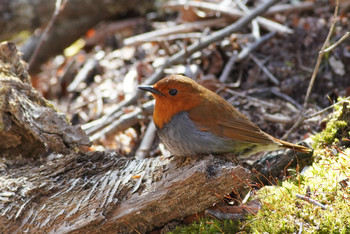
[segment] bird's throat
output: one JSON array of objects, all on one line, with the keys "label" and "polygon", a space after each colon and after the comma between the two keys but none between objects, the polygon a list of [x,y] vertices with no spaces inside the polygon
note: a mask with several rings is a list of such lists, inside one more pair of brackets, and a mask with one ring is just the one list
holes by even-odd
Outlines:
[{"label": "bird's throat", "polygon": [[175,115],[180,112],[180,111],[170,104],[169,103],[159,102],[157,104],[157,99],[153,115],[153,120],[156,127],[161,129],[166,124],[170,122],[171,118]]},{"label": "bird's throat", "polygon": [[156,97],[156,101],[153,115],[153,119],[155,124],[157,128],[163,128],[164,125],[170,122],[173,117],[177,114],[184,111],[188,111],[199,105],[199,103],[203,100],[199,98],[194,98],[193,99],[191,95],[188,95],[188,98],[184,98],[180,100],[173,101],[168,99],[164,97]]}]

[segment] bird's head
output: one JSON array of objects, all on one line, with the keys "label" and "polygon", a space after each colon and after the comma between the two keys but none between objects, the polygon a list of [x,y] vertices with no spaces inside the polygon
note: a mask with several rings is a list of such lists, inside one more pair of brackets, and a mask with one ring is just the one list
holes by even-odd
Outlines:
[{"label": "bird's head", "polygon": [[168,123],[173,116],[183,111],[188,111],[192,109],[198,105],[202,102],[204,97],[207,90],[205,88],[189,78],[181,75],[171,75],[159,81],[153,86],[139,86],[138,88],[142,90],[151,92],[156,100],[155,108],[153,116],[154,122],[158,128],[162,128],[164,124]]}]

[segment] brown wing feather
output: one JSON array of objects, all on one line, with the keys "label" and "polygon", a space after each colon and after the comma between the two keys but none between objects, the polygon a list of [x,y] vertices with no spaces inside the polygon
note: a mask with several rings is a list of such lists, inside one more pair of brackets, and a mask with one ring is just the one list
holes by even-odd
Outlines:
[{"label": "brown wing feather", "polygon": [[211,130],[211,132],[219,136],[231,138],[236,141],[247,143],[255,143],[269,145],[273,144],[280,145],[280,147],[287,148],[301,152],[307,153],[311,153],[312,149],[277,139],[264,132],[247,118],[227,102],[222,102],[218,103],[219,98],[208,98],[203,100],[203,105],[199,105],[195,108],[189,111],[190,116],[198,128],[203,131],[207,131]]},{"label": "brown wing feather", "polygon": [[215,134],[219,136],[231,138],[231,139],[242,142],[253,143],[267,144],[276,143],[273,137],[263,132],[253,123],[245,116],[233,107],[226,101],[222,102],[221,97],[210,97],[203,99],[203,103],[195,108],[189,111],[191,118],[199,128],[203,131],[209,131],[209,128]]}]

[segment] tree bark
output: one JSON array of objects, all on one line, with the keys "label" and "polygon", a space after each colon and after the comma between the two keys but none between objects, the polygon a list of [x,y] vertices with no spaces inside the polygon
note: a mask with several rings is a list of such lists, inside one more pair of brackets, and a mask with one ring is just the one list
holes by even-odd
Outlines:
[{"label": "tree bark", "polygon": [[136,160],[128,159],[114,153],[92,152],[86,154],[73,154],[51,160],[45,160],[41,162],[33,162],[18,166],[13,165],[5,171],[1,171],[2,177],[7,179],[0,183],[2,190],[0,197],[0,233],[21,233],[25,231],[31,233],[46,233],[50,232],[63,233],[131,233],[133,228],[142,233],[163,225],[173,220],[180,220],[185,217],[210,207],[222,199],[215,194],[223,196],[231,191],[233,187],[240,189],[244,184],[245,179],[249,179],[251,173],[242,167],[210,156],[194,159],[183,162],[183,158],[164,159],[160,157],[152,159]]},{"label": "tree bark", "polygon": [[39,95],[39,93],[31,86],[25,63],[21,60],[17,50],[14,44],[9,42],[0,43],[0,140],[0,151],[2,156],[6,156],[10,158],[14,158],[19,155],[26,157],[37,157],[48,150],[60,153],[70,153],[76,146],[89,145],[90,143],[86,134],[78,127],[70,125],[62,113],[58,113],[50,103]]}]

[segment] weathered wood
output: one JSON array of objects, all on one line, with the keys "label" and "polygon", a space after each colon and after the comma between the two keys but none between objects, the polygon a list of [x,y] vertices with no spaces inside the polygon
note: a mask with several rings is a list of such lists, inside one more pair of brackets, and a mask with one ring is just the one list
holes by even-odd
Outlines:
[{"label": "weathered wood", "polygon": [[21,233],[25,231],[32,233],[54,232],[59,233],[94,233],[98,232],[109,233],[128,233],[132,231],[131,226],[142,233],[163,225],[172,220],[181,219],[186,216],[203,210],[222,200],[217,194],[224,195],[232,191],[232,187],[239,188],[243,186],[245,180],[250,177],[250,173],[242,167],[211,156],[190,159],[182,158],[165,159],[160,157],[152,159],[136,160],[127,159],[114,153],[92,152],[86,154],[73,154],[52,160],[42,161],[42,166],[35,162],[19,166],[14,165],[0,172],[1,177],[0,186],[3,190],[0,194],[0,233]]},{"label": "weathered wood", "polygon": [[[313,161],[313,152],[308,153],[304,153],[296,152],[292,150],[280,150],[278,151],[270,152],[263,157],[255,161],[253,165],[244,165],[252,171],[252,180],[261,185],[258,186],[269,185],[275,185],[277,180],[275,179],[287,176],[288,176],[287,169],[298,167],[300,171],[307,165],[311,165]],[[310,146],[304,142],[301,144],[310,148]]]},{"label": "weathered wood", "polygon": [[77,146],[85,145],[89,145],[89,140],[85,133],[78,127],[70,125],[63,114],[58,113],[48,101],[41,97],[39,93],[31,86],[25,63],[20,60],[20,56],[14,44],[9,42],[4,42],[0,44],[0,156],[14,157],[21,155],[27,157],[37,157],[48,150],[61,153],[68,153]]}]

